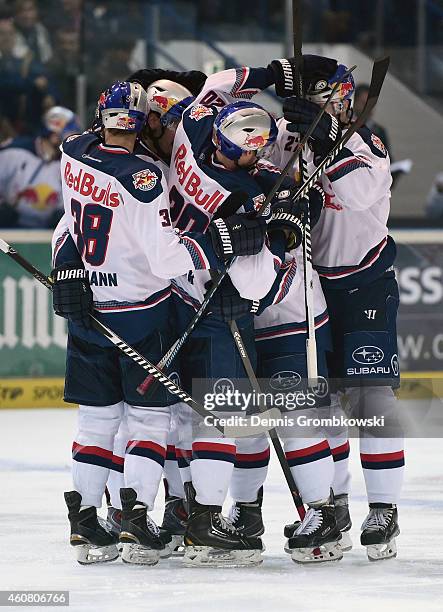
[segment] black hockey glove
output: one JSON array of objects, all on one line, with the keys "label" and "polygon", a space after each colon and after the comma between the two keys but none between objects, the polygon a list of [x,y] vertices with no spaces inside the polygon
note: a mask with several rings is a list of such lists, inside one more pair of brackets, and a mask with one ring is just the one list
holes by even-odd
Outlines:
[{"label": "black hockey glove", "polygon": [[82,264],[78,262],[68,262],[57,267],[52,271],[51,276],[53,283],[53,307],[56,314],[87,328],[91,328],[91,323],[88,315],[93,311],[93,295],[89,283],[87,273]]},{"label": "black hockey glove", "polygon": [[[285,119],[289,122],[287,126],[288,131],[305,134],[317,116],[319,110],[319,106],[309,101],[295,97],[290,97],[285,100],[283,106],[283,111]],[[341,137],[342,132],[339,123],[337,119],[328,113],[324,113],[313,132],[310,141],[315,156],[325,157],[331,150]]]},{"label": "black hockey glove", "polygon": [[260,252],[264,242],[266,231],[266,222],[262,217],[256,218],[252,218],[247,214],[235,214],[224,219],[218,218],[210,222],[208,229],[216,255],[223,260],[236,256],[243,256],[254,255]]},{"label": "black hockey glove", "polygon": [[304,94],[320,80],[327,80],[333,76],[338,67],[338,62],[333,59],[321,56],[308,54],[303,56],[302,73]]},{"label": "black hockey glove", "polygon": [[230,216],[234,214],[248,201],[249,197],[247,193],[242,191],[236,191],[229,194],[229,195],[221,204],[217,209],[212,219],[213,220],[220,218],[225,219]]},{"label": "black hockey glove", "polygon": [[301,244],[303,233],[303,228],[302,211],[300,207],[300,201],[293,202],[293,197],[295,191],[290,190],[282,190],[275,195],[271,205],[271,216],[268,225],[268,232],[279,230],[283,230],[289,233],[288,242],[291,245],[290,248],[295,248]]},{"label": "black hockey glove", "polygon": [[284,98],[294,95],[297,88],[296,77],[297,79],[296,61],[294,57],[289,58],[285,58],[273,60],[267,67],[273,72],[276,94],[280,97]]},{"label": "black hockey glove", "polygon": [[[216,319],[226,322],[235,321],[241,318],[247,314],[253,314],[258,310],[260,302],[246,299],[241,297],[239,293],[233,284],[229,276],[226,276],[212,298],[208,307],[208,314],[212,314]],[[205,285],[205,289],[210,289],[213,281],[208,281]]]},{"label": "black hockey glove", "polygon": [[314,185],[309,191],[309,203],[307,198],[302,198],[296,201],[292,200],[296,190],[285,190],[277,193],[272,203],[271,214],[271,218],[268,224],[268,231],[277,230],[286,230],[289,234],[287,245],[287,249],[291,250],[297,247],[301,244],[306,215],[309,206],[311,230],[318,221],[325,202],[325,197],[323,189],[318,185]]},{"label": "black hockey glove", "polygon": [[[336,60],[320,56],[307,54],[309,55],[303,55],[301,70],[304,96],[308,89],[320,80],[327,80],[336,72],[338,65]],[[272,70],[274,77],[275,89],[278,96],[285,98],[290,96],[297,95],[298,88],[297,79],[296,61],[294,57],[273,60],[268,66],[268,69]]]}]

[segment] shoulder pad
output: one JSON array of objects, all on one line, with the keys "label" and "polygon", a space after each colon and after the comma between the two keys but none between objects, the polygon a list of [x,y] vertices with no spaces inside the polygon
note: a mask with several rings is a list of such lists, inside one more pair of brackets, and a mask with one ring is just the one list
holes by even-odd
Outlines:
[{"label": "shoulder pad", "polygon": [[130,160],[127,159],[123,169],[114,176],[128,192],[137,200],[142,203],[148,203],[153,201],[163,193],[162,182],[162,171],[155,165],[140,159],[133,154]]},{"label": "shoulder pad", "polygon": [[387,158],[387,151],[385,146],[379,137],[374,134],[368,127],[364,126],[357,131],[357,132],[363,140],[369,147],[372,153],[378,157],[383,158]]},{"label": "shoulder pad", "polygon": [[91,145],[102,142],[100,138],[97,134],[87,132],[82,134],[74,134],[67,137],[63,142],[60,148],[63,152],[67,154],[76,159],[79,159],[81,156]]}]

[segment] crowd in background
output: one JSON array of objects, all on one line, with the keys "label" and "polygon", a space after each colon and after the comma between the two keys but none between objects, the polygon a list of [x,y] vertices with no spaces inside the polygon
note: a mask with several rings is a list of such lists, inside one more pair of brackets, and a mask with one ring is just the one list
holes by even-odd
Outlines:
[{"label": "crowd in background", "polygon": [[[56,105],[76,110],[79,75],[86,74],[87,117],[92,116],[97,94],[115,80],[124,80],[129,74],[147,65],[152,27],[153,7],[157,6],[159,19],[157,27],[162,39],[207,37],[211,40],[235,39],[262,40],[281,40],[284,30],[285,0],[174,0],[54,0],[0,0],[0,143],[9,142],[16,137],[39,138],[44,130],[44,114]],[[352,0],[303,0],[304,38],[309,41],[348,42],[371,45],[374,38],[374,0],[359,0],[359,11],[354,11]],[[408,3],[401,0],[385,0],[383,9],[385,29],[389,27],[391,44],[414,45],[415,15]],[[434,20],[431,32],[436,42],[443,42],[442,18]],[[432,7],[443,10],[443,0],[432,0]],[[6,199],[0,176],[0,206]],[[0,225],[4,225],[0,209]]]}]

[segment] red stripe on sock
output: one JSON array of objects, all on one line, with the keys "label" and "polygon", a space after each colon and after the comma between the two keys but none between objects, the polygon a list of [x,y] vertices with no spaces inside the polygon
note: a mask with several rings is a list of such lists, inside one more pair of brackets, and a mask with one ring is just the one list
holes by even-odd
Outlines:
[{"label": "red stripe on sock", "polygon": [[360,453],[361,461],[374,462],[392,461],[397,460],[404,459],[404,451],[398,451],[396,452],[387,453],[379,454],[366,454]]},{"label": "red stripe on sock", "polygon": [[72,451],[73,455],[74,455],[80,452],[82,453],[95,455],[106,458],[112,460],[113,454],[111,450],[104,449],[100,447],[94,446],[88,446],[82,445],[74,441],[72,447]]},{"label": "red stripe on sock", "polygon": [[291,459],[299,457],[307,456],[329,448],[328,440],[324,440],[324,441],[312,446],[301,449],[288,452],[285,453],[287,459]]}]

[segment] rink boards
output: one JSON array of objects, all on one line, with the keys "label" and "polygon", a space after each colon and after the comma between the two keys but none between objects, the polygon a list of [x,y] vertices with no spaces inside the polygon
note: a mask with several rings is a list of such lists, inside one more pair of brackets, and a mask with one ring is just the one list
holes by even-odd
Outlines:
[{"label": "rink boards", "polygon": [[[8,258],[2,256],[0,270],[0,408],[59,407],[63,405],[63,384],[66,338],[66,321],[54,315],[51,305],[51,296],[47,290]],[[398,321],[398,334],[399,356],[403,377],[401,393],[422,397],[428,394],[443,398],[443,230],[400,230],[391,232],[399,247],[396,266],[401,298],[401,306]],[[12,230],[1,233],[2,237],[16,248],[38,268],[47,274],[51,271],[50,248],[51,231]]]}]

